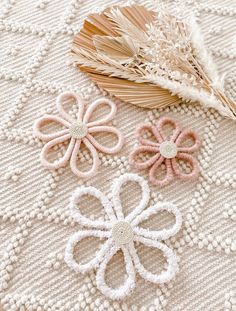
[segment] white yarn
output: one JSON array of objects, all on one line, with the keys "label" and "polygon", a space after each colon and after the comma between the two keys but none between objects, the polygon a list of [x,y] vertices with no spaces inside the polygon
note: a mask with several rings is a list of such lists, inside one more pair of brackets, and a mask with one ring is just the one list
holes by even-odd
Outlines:
[{"label": "white yarn", "polygon": [[97,272],[96,279],[97,286],[101,291],[103,294],[112,299],[116,300],[121,299],[125,297],[131,293],[131,292],[135,287],[135,271],[131,256],[129,250],[125,247],[122,248],[127,275],[128,276],[125,281],[123,285],[116,289],[111,288],[106,284],[105,279],[105,274],[106,268],[108,263],[115,254],[119,249],[114,244],[112,248],[111,248],[109,253],[107,253]]},{"label": "white yarn", "polygon": [[84,264],[79,264],[74,260],[73,256],[73,252],[74,248],[78,242],[79,242],[84,238],[94,236],[92,237],[107,238],[109,237],[109,233],[105,231],[97,231],[89,230],[87,231],[79,231],[70,237],[66,247],[65,258],[65,260],[70,267],[77,272],[85,273],[97,267],[111,246],[111,240],[107,240],[102,247],[96,254],[96,257],[89,261],[88,263]]},{"label": "white yarn", "polygon": [[136,236],[138,237],[135,237],[135,241],[141,242],[147,246],[160,249],[163,253],[167,260],[168,266],[167,270],[162,272],[158,275],[152,273],[146,269],[144,267],[141,263],[138,256],[136,251],[132,244],[130,247],[130,253],[133,259],[137,272],[145,279],[151,282],[156,283],[162,283],[169,282],[175,275],[178,270],[177,258],[172,250],[164,244],[158,241],[153,240],[144,238],[140,236]]},{"label": "white yarn", "polygon": [[137,208],[132,211],[127,217],[127,219],[129,222],[143,210],[147,205],[149,200],[150,192],[149,187],[147,181],[140,176],[136,174],[124,174],[115,180],[112,187],[111,192],[112,190],[112,198],[114,208],[117,214],[117,218],[121,220],[122,219],[124,219],[124,217],[120,200],[120,194],[122,185],[126,184],[127,182],[132,181],[136,182],[140,185],[142,192],[142,198],[140,203],[137,207]]},{"label": "white yarn", "polygon": [[[164,240],[169,238],[174,235],[180,230],[182,222],[182,217],[180,212],[177,207],[173,204],[168,202],[162,202],[164,203],[159,203],[145,210],[132,221],[132,225],[135,226],[134,229],[134,233],[138,235],[144,236],[144,237],[153,239]],[[157,214],[155,213],[160,212],[162,211],[166,211],[169,213],[175,214],[174,215],[176,219],[176,222],[172,228],[167,229],[163,229],[159,231],[151,231],[148,229],[141,228],[137,225],[146,220],[151,216]]]},{"label": "white yarn", "polygon": [[[160,242],[174,235],[180,230],[182,222],[182,217],[177,207],[171,203],[159,203],[146,209],[149,199],[150,190],[148,185],[144,178],[135,174],[125,174],[115,180],[111,188],[113,206],[104,194],[94,187],[81,187],[76,190],[72,196],[70,203],[71,214],[75,221],[84,226],[91,228],[91,230],[85,230],[79,231],[70,237],[67,243],[65,254],[65,261],[69,267],[78,272],[85,273],[93,269],[97,269],[96,280],[97,287],[103,294],[111,299],[122,299],[129,295],[135,287],[135,275],[137,271],[145,280],[155,283],[162,283],[170,281],[175,275],[178,269],[177,259],[173,251],[166,245]],[[148,247],[156,248],[162,251],[168,263],[168,268],[159,275],[150,272],[142,265],[135,249],[135,242],[141,243]],[[106,268],[111,259],[120,249],[123,253],[127,277],[124,283],[120,287],[115,289],[108,286],[105,279]],[[90,236],[102,239],[107,238],[107,240],[102,247],[96,254],[95,257],[85,264],[77,263],[73,255],[75,246],[83,239]],[[102,204],[106,213],[110,221],[92,220],[82,215],[77,205],[82,195],[88,195],[95,196]],[[142,193],[142,197],[139,205],[128,215],[124,216],[120,199],[120,193],[123,186],[129,181],[136,182],[140,185]],[[141,222],[161,211],[167,211],[175,216],[175,223],[172,228],[151,231],[138,226]],[[121,242],[125,241],[124,236],[127,232],[124,230],[132,230],[132,240],[128,239],[126,244],[118,243],[117,239],[120,233]],[[116,237],[112,236],[114,226],[122,231],[116,230]],[[116,226],[126,222],[126,226]]]},{"label": "white yarn", "polygon": [[82,215],[78,207],[77,208],[77,204],[80,198],[85,195],[90,195],[95,197],[99,200],[100,200],[103,207],[104,207],[105,211],[109,217],[110,221],[115,219],[115,215],[114,215],[111,203],[105,195],[97,189],[93,187],[84,187],[84,186],[77,189],[76,190],[72,196],[70,202],[70,207],[72,216],[74,219],[76,221],[82,225],[94,228],[105,229],[110,229],[112,224],[96,220],[92,220]]}]

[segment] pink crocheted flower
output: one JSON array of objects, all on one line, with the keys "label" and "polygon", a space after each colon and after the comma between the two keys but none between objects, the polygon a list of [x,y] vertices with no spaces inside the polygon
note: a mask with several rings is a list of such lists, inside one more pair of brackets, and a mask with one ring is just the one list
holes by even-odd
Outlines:
[{"label": "pink crocheted flower", "polygon": [[[198,163],[192,155],[192,153],[199,149],[201,143],[197,134],[191,130],[182,130],[176,121],[168,117],[163,117],[158,122],[156,126],[148,125],[143,125],[138,128],[136,132],[137,138],[141,145],[130,154],[130,162],[137,170],[149,169],[149,180],[155,185],[162,187],[172,182],[175,176],[176,177],[183,180],[190,180],[198,177],[199,171]],[[191,167],[191,172],[188,173],[181,169],[181,161]],[[161,164],[165,164],[165,175],[161,180],[157,175],[161,172]],[[145,131],[151,133],[155,140],[148,139],[142,136]],[[173,128],[172,133],[169,138],[164,128],[169,126]],[[190,147],[187,142],[191,140],[193,141]],[[139,161],[141,157],[145,161]]]},{"label": "pink crocheted flower", "polygon": [[[56,104],[60,115],[61,116],[47,115],[35,121],[34,128],[34,135],[40,139],[47,142],[44,146],[41,153],[41,161],[44,166],[49,169],[56,169],[64,166],[69,162],[73,173],[79,177],[86,178],[93,176],[98,169],[99,163],[98,151],[108,154],[114,154],[120,151],[123,145],[124,140],[120,131],[112,126],[106,126],[105,124],[114,118],[117,109],[115,103],[105,98],[99,99],[93,102],[85,112],[84,105],[76,93],[66,92],[58,96]],[[80,171],[77,166],[78,154],[82,143],[88,148],[92,156],[93,162],[91,169],[87,171]],[[57,145],[68,141],[68,147],[64,155],[57,162],[51,162],[47,159],[49,154],[50,149]],[[118,141],[114,147],[107,147],[98,142],[93,135],[97,133],[111,133],[115,135]],[[63,109],[63,103],[70,98],[74,98],[78,105],[78,113],[76,121]],[[109,106],[110,112],[101,118],[93,120],[92,116],[95,110],[104,105]],[[55,123],[61,127],[61,130],[51,134],[46,134],[41,131],[41,127],[51,123]]]}]

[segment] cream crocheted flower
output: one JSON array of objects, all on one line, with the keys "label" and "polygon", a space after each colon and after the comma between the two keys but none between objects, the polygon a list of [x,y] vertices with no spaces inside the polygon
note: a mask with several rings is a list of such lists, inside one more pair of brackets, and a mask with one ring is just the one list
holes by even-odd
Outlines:
[{"label": "cream crocheted flower", "polygon": [[[79,224],[88,228],[77,232],[69,238],[66,248],[65,255],[65,260],[69,267],[78,272],[85,273],[93,269],[97,269],[96,278],[96,283],[99,290],[106,296],[112,299],[122,299],[128,295],[135,287],[135,277],[137,273],[146,280],[158,284],[170,281],[175,275],[178,269],[177,259],[173,251],[165,244],[161,241],[165,240],[173,236],[180,230],[182,222],[181,214],[176,206],[169,202],[159,203],[147,208],[150,191],[147,182],[141,177],[135,174],[125,174],[115,180],[111,188],[112,200],[110,201],[104,194],[94,187],[79,187],[72,196],[70,204],[70,208],[74,219]],[[137,253],[136,248],[137,243],[141,243],[148,247],[159,249],[163,254],[167,261],[167,269],[163,271],[158,275],[147,270],[142,264]],[[120,249],[123,253],[127,276],[123,284],[118,288],[112,288],[108,286],[105,280],[106,267],[111,259]],[[74,257],[74,250],[76,245],[83,239],[88,237],[94,237],[106,240],[102,247],[96,253],[93,259],[86,263],[78,263]],[[121,204],[120,197],[121,188],[129,181],[137,182],[141,186],[142,196],[140,203],[126,216],[124,215]],[[101,203],[110,221],[92,220],[81,214],[79,207],[80,198],[85,195],[90,195],[96,197]],[[175,224],[171,227],[167,229],[157,230],[142,228],[141,223],[161,211],[166,211],[173,214],[175,218]]]},{"label": "cream crocheted flower", "polygon": [[[108,154],[114,154],[120,151],[124,142],[123,136],[119,130],[112,126],[105,125],[114,118],[117,108],[115,103],[105,98],[99,99],[93,102],[85,112],[84,104],[80,99],[77,94],[70,92],[65,92],[58,96],[57,101],[57,108],[60,116],[46,115],[38,119],[34,124],[34,135],[43,141],[47,142],[44,146],[41,153],[41,161],[44,166],[49,169],[57,169],[64,166],[69,162],[72,172],[80,178],[88,178],[93,176],[97,171],[100,163],[98,155],[98,151]],[[89,151],[90,151],[93,162],[91,169],[87,171],[82,171],[77,168],[77,158],[82,142]],[[69,142],[67,150],[61,159],[53,163],[48,160],[50,150],[59,144],[65,142]],[[113,147],[102,146],[93,135],[97,133],[102,133],[106,136],[106,133],[112,133],[117,138],[117,144]],[[74,98],[78,105],[78,112],[77,119],[74,119],[64,110],[63,105],[68,98]],[[54,133],[47,134],[42,132],[41,128],[45,125],[49,125],[55,123],[59,125],[62,129]],[[99,119],[93,116],[95,110],[102,106],[109,106],[110,112]]]}]

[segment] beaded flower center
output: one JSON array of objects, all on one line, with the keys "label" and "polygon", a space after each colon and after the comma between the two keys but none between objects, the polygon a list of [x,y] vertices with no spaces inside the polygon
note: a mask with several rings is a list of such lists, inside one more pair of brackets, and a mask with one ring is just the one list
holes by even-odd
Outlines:
[{"label": "beaded flower center", "polygon": [[87,124],[85,124],[81,122],[77,122],[77,123],[72,124],[70,128],[70,134],[73,138],[78,139],[80,139],[86,136],[88,131],[88,129],[86,125]]},{"label": "beaded flower center", "polygon": [[114,240],[117,245],[122,245],[130,243],[133,239],[133,231],[129,223],[124,221],[119,221],[113,226],[112,231],[112,236]]},{"label": "beaded flower center", "polygon": [[160,144],[160,154],[165,158],[169,159],[174,158],[177,154],[177,147],[175,143],[171,141],[165,141]]}]

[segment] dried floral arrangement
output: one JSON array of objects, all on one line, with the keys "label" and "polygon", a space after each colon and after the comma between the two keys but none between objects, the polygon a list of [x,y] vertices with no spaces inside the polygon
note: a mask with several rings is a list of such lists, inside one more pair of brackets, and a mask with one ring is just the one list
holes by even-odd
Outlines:
[{"label": "dried floral arrangement", "polygon": [[222,115],[236,120],[236,103],[226,96],[223,86],[225,82],[218,75],[215,65],[204,45],[203,39],[198,26],[193,17],[182,19],[174,16],[164,10],[156,12],[147,10],[144,6],[133,5],[125,7],[111,7],[98,14],[92,14],[85,21],[79,34],[75,36],[72,47],[72,57],[79,69],[87,73],[94,82],[102,89],[124,101],[138,106],[151,109],[179,103],[183,101],[194,103],[198,102],[207,108],[211,107],[217,109]]}]

